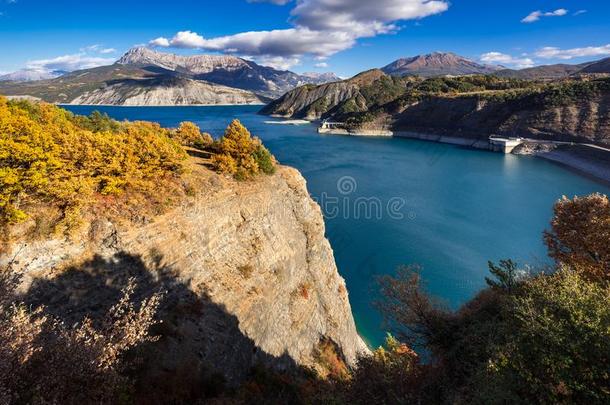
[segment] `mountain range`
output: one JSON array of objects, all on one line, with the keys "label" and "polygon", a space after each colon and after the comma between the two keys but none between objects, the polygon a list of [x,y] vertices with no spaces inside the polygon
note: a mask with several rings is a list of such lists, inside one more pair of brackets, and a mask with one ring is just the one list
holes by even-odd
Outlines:
[{"label": "mountain range", "polygon": [[498,71],[494,74],[503,77],[507,77],[532,80],[543,79],[549,80],[566,78],[572,76],[595,74],[606,74],[610,73],[610,58],[606,58],[598,61],[584,63],[575,65],[565,64],[544,65],[518,70],[507,69]]},{"label": "mountain range", "polygon": [[38,80],[30,80],[31,77],[17,75],[7,76],[0,83],[0,94],[11,96],[30,96],[54,103],[131,105],[247,104],[264,103],[280,96],[291,89],[306,84],[318,84],[341,79],[332,73],[303,75],[259,65],[254,62],[233,56],[207,55],[185,56],[158,52],[142,46],[130,50],[113,65],[71,72],[55,78],[42,77]]},{"label": "mountain range", "polygon": [[25,68],[8,74],[0,75],[0,81],[22,82],[31,81],[45,80],[55,78],[67,73],[63,71],[49,71],[37,69],[29,69]]},{"label": "mountain range", "polygon": [[610,58],[575,65],[565,64],[544,65],[520,69],[510,69],[503,66],[495,65],[481,64],[473,60],[448,52],[434,52],[434,53],[399,59],[380,69],[385,73],[394,76],[403,76],[414,75],[424,77],[479,75],[492,74],[501,77],[534,80],[554,80],[581,74],[603,74],[610,73]]},{"label": "mountain range", "polygon": [[194,79],[241,89],[251,91],[260,96],[271,98],[279,97],[287,91],[304,84],[319,84],[329,81],[341,80],[335,74],[319,75],[315,74],[299,75],[293,72],[279,70],[269,67],[259,65],[254,62],[234,56],[222,55],[205,55],[185,56],[158,52],[144,47],[138,47],[130,50],[118,60],[117,64],[133,66],[154,66],[178,73]]},{"label": "mountain range", "polygon": [[[67,73],[24,70],[0,77],[0,93],[9,96],[27,96],[55,103],[129,105],[257,104],[266,103],[304,85],[318,85],[340,81],[340,88],[352,88],[333,73],[305,73],[301,74],[260,65],[252,61],[229,55],[200,55],[186,56],[160,52],[144,47],[135,47],[124,54],[115,64]],[[576,65],[562,64],[540,66],[518,70],[483,64],[452,53],[435,52],[428,54],[398,59],[377,71],[387,75],[400,77],[417,76],[426,78],[448,76],[491,75],[500,77],[533,80],[556,80],[574,76],[610,73],[610,59]]]}]

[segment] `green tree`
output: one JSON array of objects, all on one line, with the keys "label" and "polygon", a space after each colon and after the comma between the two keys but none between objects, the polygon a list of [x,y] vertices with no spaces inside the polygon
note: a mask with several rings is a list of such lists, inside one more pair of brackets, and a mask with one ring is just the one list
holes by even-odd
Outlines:
[{"label": "green tree", "polygon": [[610,288],[591,282],[576,272],[564,269],[552,275],[540,275],[522,284],[522,290],[511,299],[507,320],[510,335],[491,357],[486,372],[485,381],[492,381],[486,400],[501,391],[509,391],[523,402],[554,403],[610,403]]},{"label": "green tree", "polygon": [[485,280],[488,286],[492,288],[505,291],[510,294],[512,293],[517,283],[519,276],[519,271],[516,263],[509,259],[507,260],[501,260],[498,267],[491,261],[488,262],[489,271],[493,276],[493,278],[485,277]]}]

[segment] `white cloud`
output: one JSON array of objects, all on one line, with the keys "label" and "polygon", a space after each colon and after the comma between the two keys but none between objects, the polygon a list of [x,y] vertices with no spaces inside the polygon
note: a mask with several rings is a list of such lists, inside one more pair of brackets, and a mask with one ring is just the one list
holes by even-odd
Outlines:
[{"label": "white cloud", "polygon": [[324,62],[319,62],[321,63],[316,63],[315,66],[317,68],[327,68],[329,67],[328,63]]},{"label": "white cloud", "polygon": [[532,23],[538,21],[542,17],[565,16],[569,11],[565,9],[561,8],[554,11],[547,12],[539,11],[541,10],[534,11],[520,21],[523,23]]},{"label": "white cloud", "polygon": [[277,5],[284,5],[292,1],[293,0],[247,0],[247,2],[252,3],[271,3]]},{"label": "white cloud", "polygon": [[510,55],[498,52],[489,52],[481,55],[480,60],[485,63],[506,65],[512,67],[520,69],[534,66],[534,62],[531,58],[523,57],[514,57]]},{"label": "white cloud", "polygon": [[95,52],[102,47],[98,44],[93,44],[95,45],[91,45],[81,48],[80,47],[80,52]]},{"label": "white cloud", "polygon": [[579,10],[573,13],[573,16],[576,16],[584,14],[588,12],[588,10],[584,9],[580,9],[582,10]]},{"label": "white cloud", "polygon": [[[250,56],[258,60],[281,57],[287,60],[299,60],[305,55],[310,55],[316,58],[325,58],[354,46],[359,39],[397,31],[396,21],[419,19],[446,11],[450,4],[445,0],[377,0],[373,2],[369,0],[297,0],[291,14],[292,28],[275,30],[245,32],[221,37],[206,38],[195,32],[187,30],[179,32],[172,38],[159,37],[149,42],[150,46],[199,49]],[[287,4],[286,0],[270,0],[276,4]]]},{"label": "white cloud", "polygon": [[168,39],[163,37],[159,37],[150,41],[149,40],[149,45],[155,47],[169,47],[170,45],[170,43]]},{"label": "white cloud", "polygon": [[355,32],[390,31],[395,27],[388,23],[404,20],[418,19],[446,11],[449,6],[448,2],[441,0],[310,0],[300,0],[291,13],[298,25],[319,30],[344,30],[348,27]]},{"label": "white cloud", "polygon": [[178,32],[171,40],[164,38],[157,38],[156,42],[168,46],[179,48],[200,49],[245,55],[267,57],[296,57],[308,53],[320,57],[327,57],[354,45],[356,38],[348,33],[337,31],[316,31],[299,27],[290,29],[267,31],[253,31],[228,36],[206,39],[197,33],[189,31]]},{"label": "white cloud", "polygon": [[599,46],[592,46],[579,48],[563,49],[555,47],[544,47],[536,51],[535,55],[538,57],[548,59],[560,59],[567,60],[582,57],[589,57],[610,55],[610,44]]},{"label": "white cloud", "polygon": [[256,60],[263,65],[272,67],[279,70],[287,70],[294,66],[301,65],[301,60],[296,57],[269,56],[264,56],[262,57],[257,57]]},{"label": "white cloud", "polygon": [[105,48],[101,45],[99,44],[95,44],[93,45],[87,46],[80,49],[81,54],[82,53],[93,53],[108,54],[116,52],[116,49],[112,48]]},{"label": "white cloud", "polygon": [[27,62],[26,67],[28,69],[40,71],[71,71],[85,69],[112,64],[115,60],[111,58],[93,57],[82,53],[67,55],[49,59],[34,60]]}]

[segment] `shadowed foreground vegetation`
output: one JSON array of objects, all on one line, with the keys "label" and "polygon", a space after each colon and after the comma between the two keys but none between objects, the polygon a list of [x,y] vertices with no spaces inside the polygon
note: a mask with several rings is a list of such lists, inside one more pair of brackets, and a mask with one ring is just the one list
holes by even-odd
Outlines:
[{"label": "shadowed foreground vegetation", "polygon": [[385,346],[358,360],[358,368],[351,370],[346,367],[332,342],[321,342],[317,359],[327,372],[323,375],[297,368],[281,373],[262,365],[251,369],[240,386],[227,385],[218,375],[201,379],[189,374],[152,385],[140,381],[142,369],[131,365],[134,349],[154,339],[147,331],[155,322],[153,316],[160,299],[158,295],[138,300],[139,308],[128,300],[134,285],[130,282],[118,304],[111,308],[107,321],[100,324],[86,319],[70,327],[43,307],[22,304],[22,298],[14,294],[17,279],[9,267],[0,274],[0,399],[7,403],[80,403],[84,400],[102,403],[326,403],[330,404],[489,403],[607,403],[610,399],[610,272],[607,237],[610,233],[610,204],[606,196],[592,195],[587,197],[561,200],[555,205],[555,215],[545,239],[556,265],[536,274],[527,273],[510,260],[490,265],[489,286],[457,311],[448,310],[425,292],[417,267],[403,267],[393,276],[384,276],[379,281],[383,299],[377,304],[394,336],[389,336]]}]

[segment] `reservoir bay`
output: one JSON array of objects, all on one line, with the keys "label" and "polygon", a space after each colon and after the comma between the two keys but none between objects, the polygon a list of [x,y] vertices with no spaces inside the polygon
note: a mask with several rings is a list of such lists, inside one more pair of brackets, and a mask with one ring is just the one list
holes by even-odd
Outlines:
[{"label": "reservoir bay", "polygon": [[340,273],[346,280],[352,307],[360,333],[371,346],[382,344],[385,335],[380,316],[371,304],[378,298],[375,280],[379,275],[392,274],[399,265],[419,264],[428,291],[442,299],[450,307],[457,308],[484,287],[488,260],[512,259],[536,269],[549,263],[541,235],[551,219],[553,203],[563,195],[572,196],[598,192],[610,194],[609,187],[548,161],[528,156],[515,156],[409,139],[318,135],[315,125],[272,125],[263,123],[270,118],[255,114],[261,106],[163,107],[62,106],[76,114],[88,114],[97,109],[119,120],[151,120],[166,126],[176,126],[182,121],[192,121],[217,138],[232,119],[239,118],[255,136],[259,136],[281,163],[299,169],[308,182],[308,189],[324,210],[328,238],[333,248]]}]

